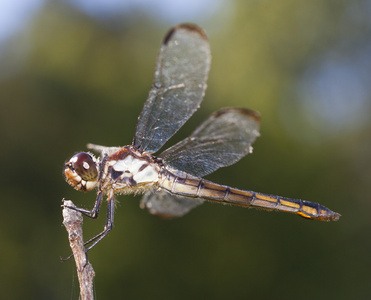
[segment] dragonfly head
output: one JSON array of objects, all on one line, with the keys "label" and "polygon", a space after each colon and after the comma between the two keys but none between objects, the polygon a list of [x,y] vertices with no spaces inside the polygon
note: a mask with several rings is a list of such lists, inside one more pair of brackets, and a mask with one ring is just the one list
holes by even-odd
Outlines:
[{"label": "dragonfly head", "polygon": [[74,155],[69,161],[65,163],[65,167],[64,171],[65,179],[74,189],[81,191],[90,191],[95,188],[98,182],[98,161],[92,154],[81,152]]}]

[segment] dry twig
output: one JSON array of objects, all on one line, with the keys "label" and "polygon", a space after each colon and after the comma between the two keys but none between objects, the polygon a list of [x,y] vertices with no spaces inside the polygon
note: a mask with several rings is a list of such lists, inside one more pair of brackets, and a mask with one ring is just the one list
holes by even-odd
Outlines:
[{"label": "dry twig", "polygon": [[[80,298],[83,300],[90,300],[94,299],[93,290],[93,279],[95,275],[93,268],[89,261],[87,261],[87,256],[85,250],[81,226],[83,221],[83,218],[81,213],[71,209],[64,207],[62,212],[63,216],[63,224],[68,232],[68,236],[70,244],[76,264],[78,277],[80,288]],[[72,201],[68,200],[63,200],[63,204],[69,206],[75,207]]]}]

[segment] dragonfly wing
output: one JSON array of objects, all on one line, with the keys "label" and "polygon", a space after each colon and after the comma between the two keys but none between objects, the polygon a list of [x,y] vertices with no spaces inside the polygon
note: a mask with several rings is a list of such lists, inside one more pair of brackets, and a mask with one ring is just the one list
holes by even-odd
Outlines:
[{"label": "dragonfly wing", "polygon": [[93,144],[89,143],[88,145],[87,143],[87,148],[96,152],[100,153],[103,158],[104,154],[110,155],[117,151],[121,149],[123,147],[109,147]]},{"label": "dragonfly wing", "polygon": [[211,57],[209,45],[205,32],[200,27],[190,24],[180,24],[169,31],[163,41],[158,58],[153,84],[138,120],[133,145],[149,153],[153,153],[159,150],[168,139],[176,133],[179,129],[199,107],[204,95],[206,88],[206,83],[210,65]]},{"label": "dragonfly wing", "polygon": [[240,108],[224,108],[214,113],[204,122],[188,137],[165,151],[159,155],[164,161],[165,164],[171,167],[191,174],[195,176],[201,177],[215,171],[216,169],[233,164],[252,151],[252,144],[259,135],[260,117],[258,113],[252,110]]},{"label": "dragonfly wing", "polygon": [[140,204],[140,207],[148,210],[151,214],[156,215],[163,218],[171,218],[180,217],[184,215],[194,208],[202,204],[205,200],[198,198],[192,198],[174,195],[175,194],[171,194],[164,190],[152,190],[154,191],[149,191],[144,194]]}]

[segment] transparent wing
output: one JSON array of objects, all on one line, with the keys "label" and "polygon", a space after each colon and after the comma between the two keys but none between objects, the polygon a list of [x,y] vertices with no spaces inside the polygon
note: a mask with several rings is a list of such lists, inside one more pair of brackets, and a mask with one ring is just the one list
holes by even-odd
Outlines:
[{"label": "transparent wing", "polygon": [[192,209],[202,204],[205,200],[198,198],[192,198],[179,196],[171,194],[163,190],[158,190],[154,191],[149,191],[144,194],[140,204],[140,207],[148,210],[151,214],[156,215],[163,218],[169,218],[180,217],[187,213]]},{"label": "transparent wing", "polygon": [[101,155],[102,158],[105,154],[110,155],[117,151],[121,149],[123,147],[108,147],[94,144],[90,143],[88,145],[87,143],[87,148],[96,152],[100,153]]},{"label": "transparent wing", "polygon": [[228,166],[235,163],[243,157],[252,151],[251,145],[259,135],[260,115],[256,112],[251,110],[239,108],[224,108],[214,113],[193,132],[192,135],[176,144],[159,155],[163,159],[165,164],[171,167],[191,174],[195,176],[201,177],[214,171],[221,167]]},{"label": "transparent wing", "polygon": [[189,118],[199,107],[204,95],[206,88],[206,82],[210,66],[211,58],[209,44],[206,35],[202,29],[196,25],[186,24],[182,24],[171,29],[165,37],[161,47],[156,67],[153,85],[139,117],[134,138],[133,145],[147,152],[152,153],[160,149],[163,145]]}]

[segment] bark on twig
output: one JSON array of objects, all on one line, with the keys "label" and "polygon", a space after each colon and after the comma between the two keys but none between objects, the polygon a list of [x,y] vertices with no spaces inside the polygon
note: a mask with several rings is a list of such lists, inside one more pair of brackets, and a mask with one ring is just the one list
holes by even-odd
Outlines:
[{"label": "bark on twig", "polygon": [[[68,236],[70,244],[76,264],[78,277],[80,288],[80,299],[85,300],[90,300],[94,299],[93,288],[93,279],[95,275],[94,271],[91,265],[87,260],[87,256],[85,250],[81,226],[83,221],[83,218],[81,213],[71,209],[64,207],[62,212],[63,216],[63,224],[68,232]],[[75,207],[72,201],[67,200],[63,200],[63,204],[70,206]]]}]

